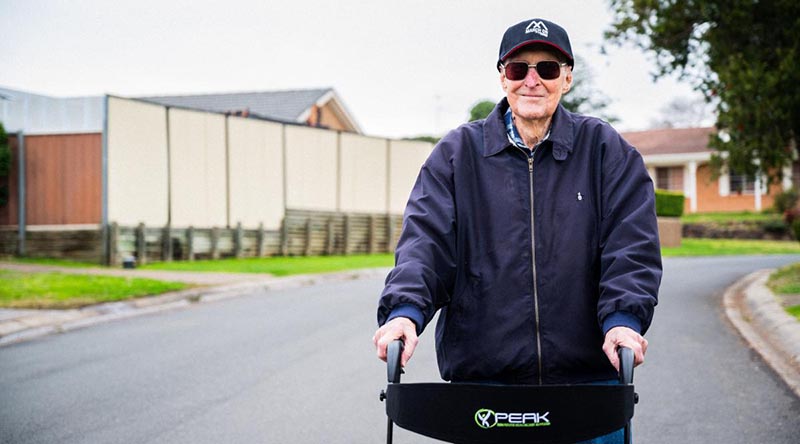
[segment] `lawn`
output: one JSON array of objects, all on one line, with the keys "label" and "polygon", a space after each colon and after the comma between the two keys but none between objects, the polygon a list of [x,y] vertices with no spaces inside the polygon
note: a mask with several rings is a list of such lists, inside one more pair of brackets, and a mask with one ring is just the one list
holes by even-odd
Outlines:
[{"label": "lawn", "polygon": [[[767,286],[780,297],[782,295],[796,295],[800,294],[800,262],[783,267],[771,274],[767,282]],[[788,313],[800,320],[800,305],[796,305],[785,308]]]},{"label": "lawn", "polygon": [[777,213],[767,212],[756,212],[745,211],[741,212],[721,212],[699,213],[684,214],[681,218],[681,222],[686,223],[705,223],[712,222],[719,223],[763,221],[761,222],[774,221],[782,221],[782,215]]},{"label": "lawn", "polygon": [[116,301],[168,292],[186,288],[188,284],[172,282],[164,282],[150,279],[68,274],[45,272],[30,273],[7,270],[0,270],[0,307],[9,308],[29,308],[60,309],[75,308],[98,303]]},{"label": "lawn", "polygon": [[[184,284],[163,282],[140,278],[108,277],[41,272],[37,273],[26,273],[0,270],[0,307],[29,308],[73,308],[101,302],[105,302],[158,294],[185,288]],[[280,257],[164,262],[138,267],[143,269],[206,272],[265,273],[277,276],[331,272],[346,270],[393,266],[395,257],[391,254],[305,257]],[[775,241],[684,238],[681,247],[662,249],[664,257],[678,256],[682,257],[699,256],[728,255],[800,254],[800,242]],[[86,267],[90,264],[57,260],[15,260],[12,262],[62,266]],[[800,293],[800,278],[798,278],[798,293]]]},{"label": "lawn", "polygon": [[296,257],[277,257],[234,259],[164,262],[148,264],[139,268],[157,270],[220,272],[255,273],[266,273],[276,276],[285,276],[295,274],[321,273],[355,269],[383,267],[390,267],[394,265],[394,254],[330,256]]},{"label": "lawn", "polygon": [[731,239],[709,239],[683,238],[680,247],[662,248],[662,256],[667,257],[710,256],[745,255],[786,254],[800,254],[800,242],[792,241],[743,240]]}]

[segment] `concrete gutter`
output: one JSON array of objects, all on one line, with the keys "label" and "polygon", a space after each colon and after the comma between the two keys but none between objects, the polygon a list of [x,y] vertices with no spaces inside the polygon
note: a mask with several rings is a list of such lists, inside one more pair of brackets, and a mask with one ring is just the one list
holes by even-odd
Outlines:
[{"label": "concrete gutter", "polygon": [[795,394],[800,398],[800,322],[785,311],[774,295],[766,286],[767,279],[774,270],[760,270],[745,277],[727,289],[724,295],[724,306],[726,314],[729,319],[752,348],[757,351],[770,366],[786,383]]}]

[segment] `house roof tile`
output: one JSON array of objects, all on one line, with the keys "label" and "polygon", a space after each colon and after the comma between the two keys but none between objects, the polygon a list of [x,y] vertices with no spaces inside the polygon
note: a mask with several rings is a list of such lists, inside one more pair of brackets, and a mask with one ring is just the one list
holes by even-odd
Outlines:
[{"label": "house roof tile", "polygon": [[700,153],[713,151],[708,145],[710,135],[716,131],[712,126],[702,128],[676,128],[631,132],[623,132],[622,136],[644,156],[667,154]]},{"label": "house roof tile", "polygon": [[303,114],[321,98],[333,90],[330,88],[315,89],[228,93],[189,95],[139,97],[139,99],[169,106],[182,107],[214,112],[233,112],[246,110],[251,114],[270,119],[289,122],[297,122],[302,120]]}]

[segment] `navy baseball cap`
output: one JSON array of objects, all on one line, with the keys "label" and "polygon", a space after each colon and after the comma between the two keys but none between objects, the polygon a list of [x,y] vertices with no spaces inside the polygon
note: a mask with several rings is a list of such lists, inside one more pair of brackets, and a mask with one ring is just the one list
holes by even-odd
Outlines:
[{"label": "navy baseball cap", "polygon": [[574,59],[568,35],[566,31],[560,26],[547,20],[537,18],[521,22],[508,28],[504,34],[501,42],[497,67],[499,70],[501,64],[514,53],[524,47],[536,44],[548,46],[553,48],[566,56],[568,65],[574,67]]}]

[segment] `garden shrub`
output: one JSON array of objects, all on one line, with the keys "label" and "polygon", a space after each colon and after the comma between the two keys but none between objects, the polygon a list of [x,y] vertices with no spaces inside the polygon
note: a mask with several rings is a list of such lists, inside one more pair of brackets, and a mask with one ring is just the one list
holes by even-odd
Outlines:
[{"label": "garden shrub", "polygon": [[655,190],[656,206],[656,212],[657,216],[666,217],[679,217],[683,214],[684,208],[684,202],[685,198],[683,194],[684,193],[661,190]]},{"label": "garden shrub", "polygon": [[800,218],[797,218],[792,221],[791,226],[791,227],[796,239],[800,240]]},{"label": "garden shrub", "polygon": [[773,205],[776,212],[780,214],[783,214],[787,211],[795,208],[797,204],[800,197],[800,194],[798,194],[798,190],[793,187],[789,189],[776,194]]}]

